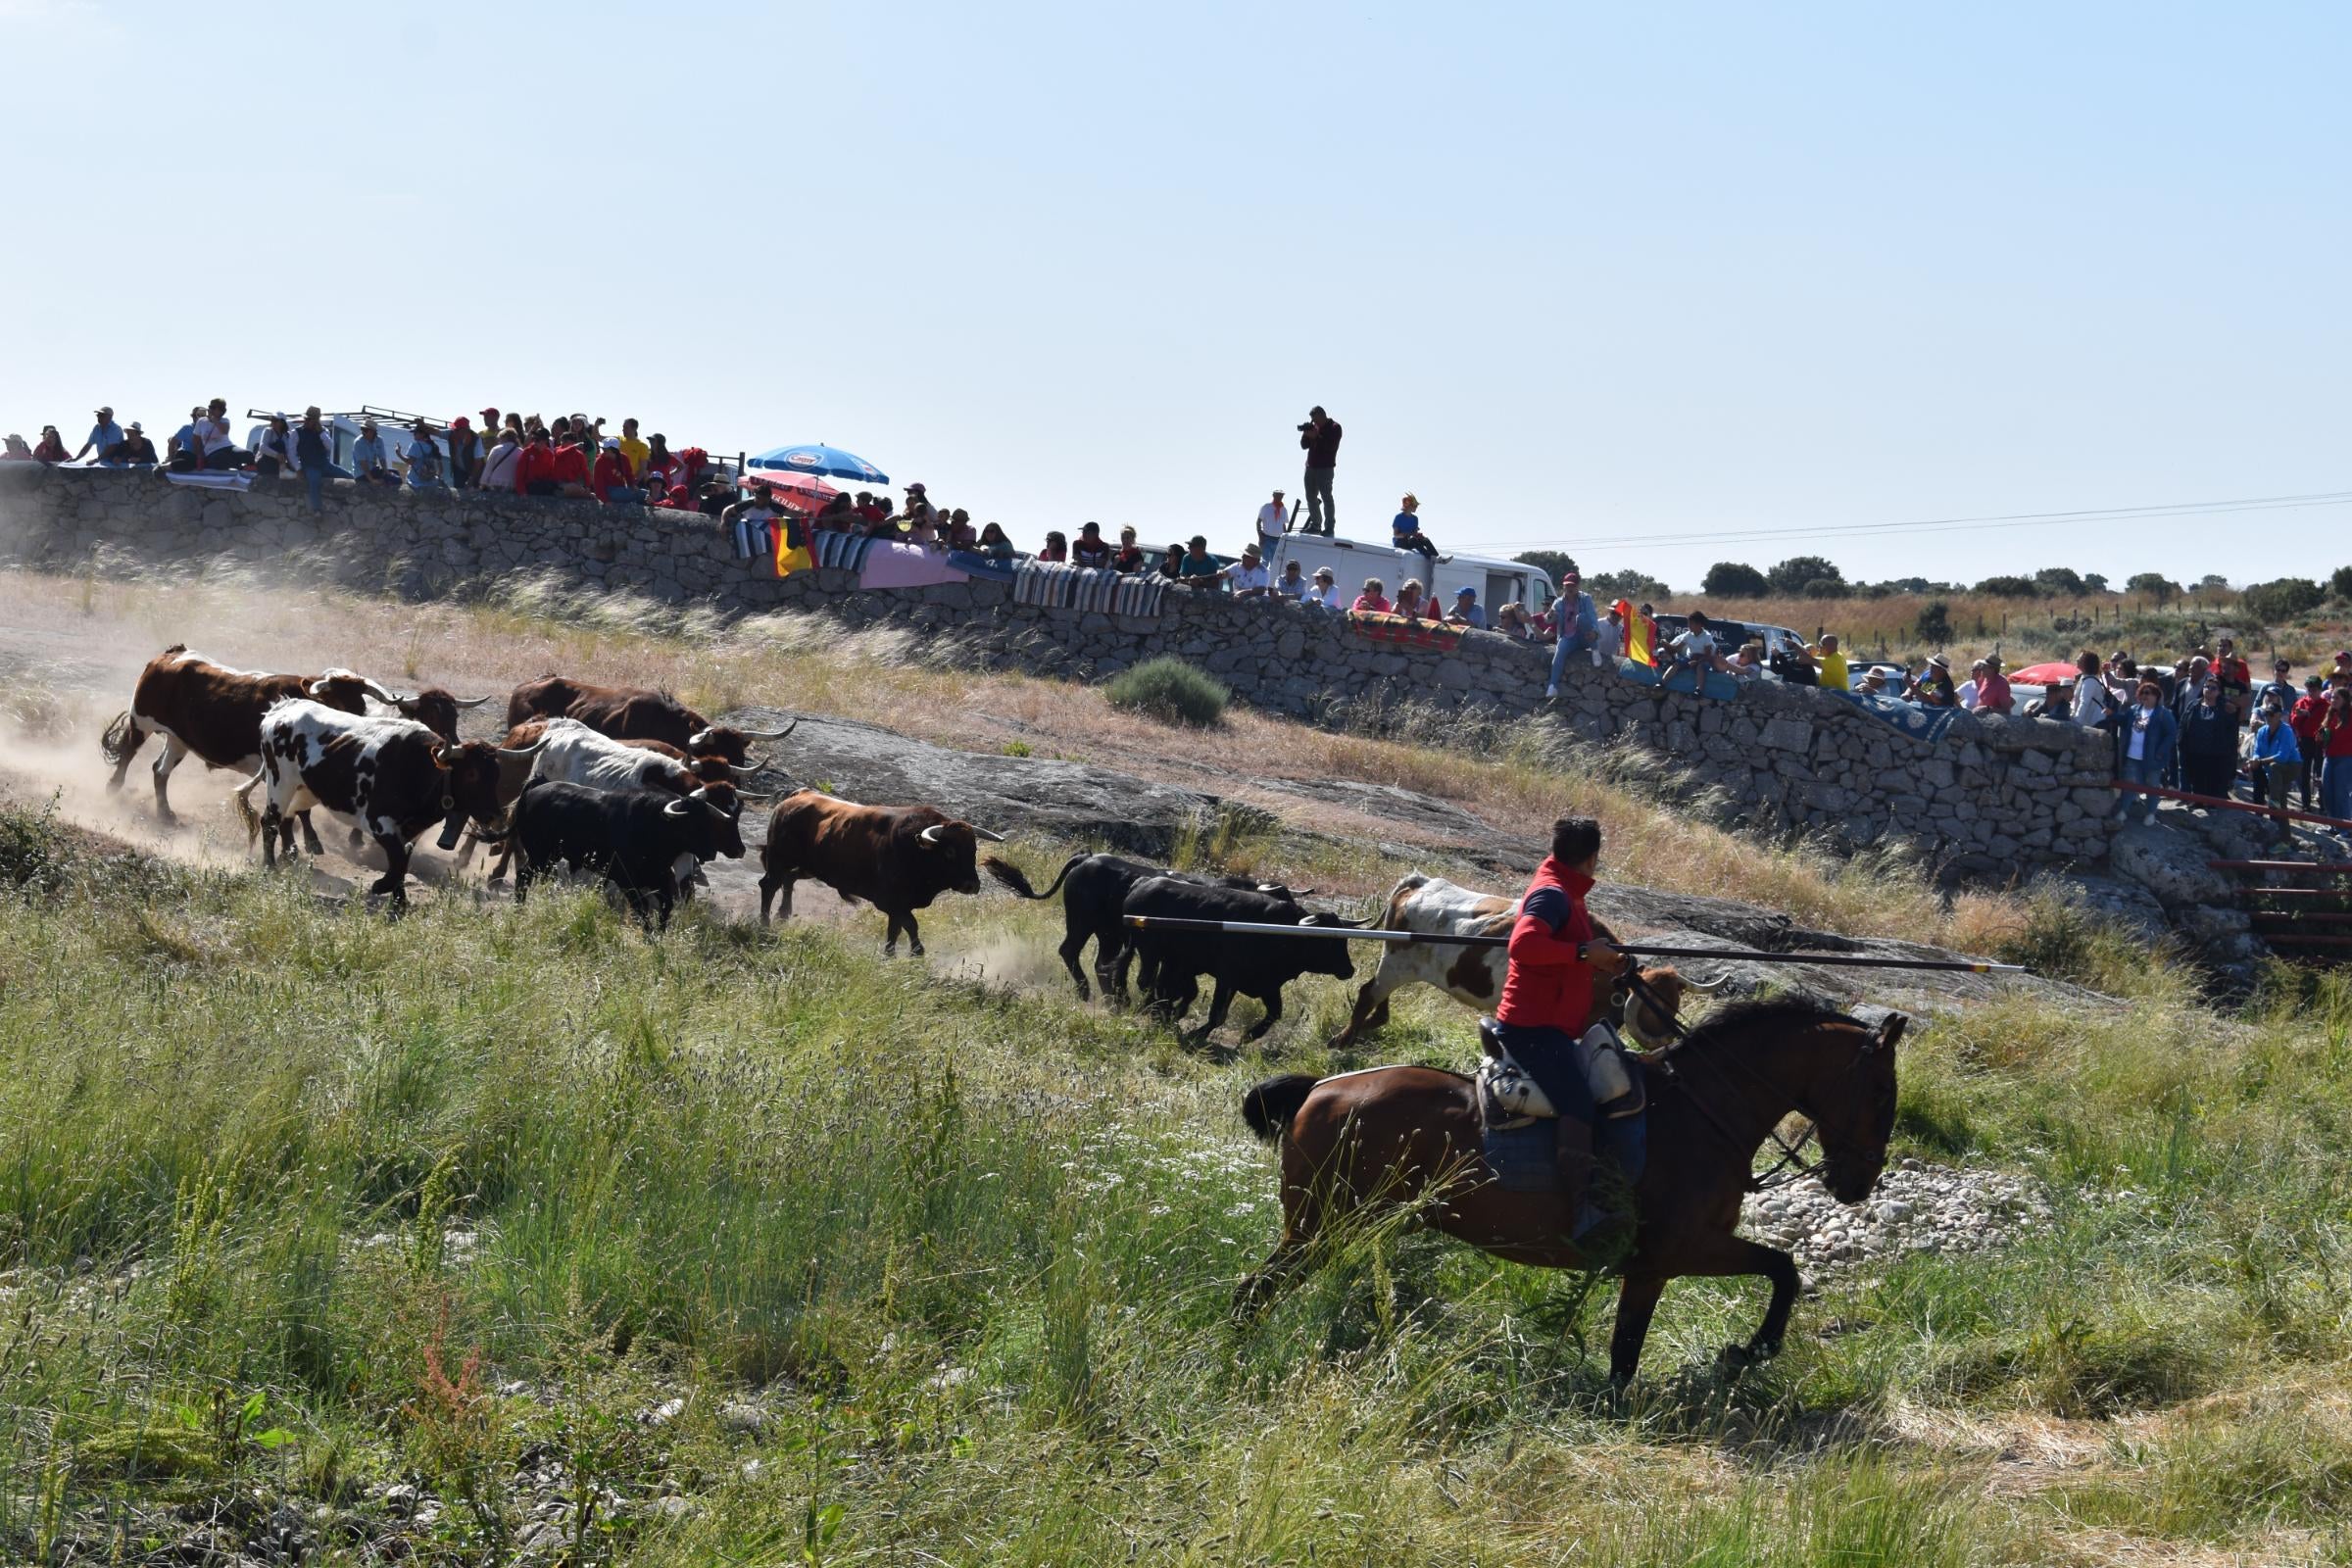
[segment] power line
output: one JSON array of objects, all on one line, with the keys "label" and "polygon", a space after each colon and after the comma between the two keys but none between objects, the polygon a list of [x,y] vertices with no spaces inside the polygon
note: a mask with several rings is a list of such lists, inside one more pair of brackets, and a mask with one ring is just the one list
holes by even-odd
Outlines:
[{"label": "power line", "polygon": [[[2033,527],[2072,522],[2158,520],[2165,518],[2352,505],[2352,490],[2307,494],[2043,513],[1762,529],[1734,528],[1670,534],[1638,534],[1577,538],[1566,543],[1576,548],[1698,546],[1795,537],[1819,538],[1940,532],[1967,529]],[[1523,540],[1465,545],[1472,552],[1540,548]]]}]

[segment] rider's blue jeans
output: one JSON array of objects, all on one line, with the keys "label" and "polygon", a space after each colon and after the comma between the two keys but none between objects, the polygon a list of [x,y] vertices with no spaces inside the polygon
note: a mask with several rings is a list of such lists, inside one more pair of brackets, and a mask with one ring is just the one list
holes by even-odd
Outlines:
[{"label": "rider's blue jeans", "polygon": [[1494,1024],[1495,1033],[1515,1060],[1537,1081],[1561,1116],[1574,1116],[1593,1128],[1595,1153],[1611,1161],[1627,1184],[1638,1183],[1644,1169],[1646,1156],[1645,1115],[1599,1118],[1582,1063],[1577,1039],[1558,1029]]}]

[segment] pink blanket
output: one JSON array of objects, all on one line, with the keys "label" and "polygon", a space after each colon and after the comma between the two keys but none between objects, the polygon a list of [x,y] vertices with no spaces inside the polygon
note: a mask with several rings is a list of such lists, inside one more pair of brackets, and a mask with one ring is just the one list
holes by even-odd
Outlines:
[{"label": "pink blanket", "polygon": [[876,542],[866,551],[859,581],[864,588],[913,588],[969,581],[969,574],[948,564],[944,555],[909,543]]}]

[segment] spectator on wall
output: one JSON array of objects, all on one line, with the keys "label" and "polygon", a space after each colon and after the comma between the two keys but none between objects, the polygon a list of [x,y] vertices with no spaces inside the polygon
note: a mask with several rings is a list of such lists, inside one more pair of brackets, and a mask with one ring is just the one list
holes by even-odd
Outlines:
[{"label": "spectator on wall", "polygon": [[1089,569],[1103,569],[1109,566],[1112,556],[1111,546],[1101,536],[1101,526],[1098,521],[1090,520],[1082,525],[1080,535],[1071,548],[1071,564],[1079,567]]},{"label": "spectator on wall", "polygon": [[406,466],[407,484],[413,490],[440,488],[445,484],[442,454],[427,423],[420,417],[413,424],[411,441],[402,449],[401,456]]},{"label": "spectator on wall", "polygon": [[992,561],[1002,564],[1011,563],[1016,553],[1008,536],[999,523],[992,521],[982,527],[978,541],[978,551]]},{"label": "spectator on wall", "polygon": [[1273,587],[1273,596],[1288,603],[1303,603],[1309,585],[1296,557],[1286,560],[1284,571],[1275,581]]},{"label": "spectator on wall", "polygon": [[1432,607],[1425,603],[1426,587],[1419,579],[1408,578],[1400,585],[1391,612],[1407,619],[1425,619],[1434,621],[1440,618]]},{"label": "spectator on wall", "polygon": [[1581,588],[1581,571],[1572,560],[1562,568],[1559,597],[1550,610],[1556,641],[1544,697],[1556,699],[1563,672],[1571,656],[1589,653],[1598,645],[1600,618],[1591,595]]},{"label": "spectator on wall", "polygon": [[1066,564],[1068,557],[1068,546],[1064,535],[1058,531],[1049,531],[1044,545],[1033,558],[1038,562],[1052,564]]},{"label": "spectator on wall", "polygon": [[1271,596],[1272,582],[1270,574],[1262,563],[1259,544],[1252,540],[1244,547],[1240,561],[1220,572],[1219,576],[1228,591],[1238,599],[1262,600]]},{"label": "spectator on wall", "polygon": [[295,467],[294,440],[289,419],[281,412],[270,416],[255,449],[254,462],[257,477],[273,478]]},{"label": "spectator on wall", "polygon": [[102,406],[94,411],[95,423],[80,449],[74,454],[72,461],[78,462],[94,451],[101,462],[106,461],[108,452],[124,441],[124,431],[115,423],[113,408]]},{"label": "spectator on wall", "polygon": [[1985,670],[1978,677],[1975,711],[2007,714],[2014,710],[2015,699],[2011,685],[2003,672],[2002,660],[1995,654],[1982,661]]},{"label": "spectator on wall", "polygon": [[125,466],[153,466],[158,461],[156,451],[151,441],[145,434],[141,422],[133,420],[126,428],[123,440],[113,449],[109,462]]},{"label": "spectator on wall", "polygon": [[1111,567],[1123,573],[1138,573],[1148,569],[1149,560],[1139,546],[1136,529],[1131,525],[1121,527],[1119,547],[1111,559]]},{"label": "spectator on wall", "polygon": [[1385,596],[1385,586],[1381,579],[1371,578],[1364,582],[1362,589],[1350,608],[1357,612],[1379,613],[1392,612],[1392,604]]},{"label": "spectator on wall", "polygon": [[519,489],[517,470],[523,448],[518,429],[501,428],[483,460],[477,481],[478,488],[486,492],[514,492]]},{"label": "spectator on wall", "polygon": [[399,481],[391,471],[389,452],[373,417],[363,417],[360,434],[353,447],[352,466],[359,482],[390,486]]},{"label": "spectator on wall", "polygon": [[452,488],[470,488],[475,486],[483,458],[482,437],[471,428],[469,418],[460,415],[451,421],[446,434],[448,451],[447,464],[447,481]]},{"label": "spectator on wall", "polygon": [[652,457],[652,447],[639,436],[639,419],[627,416],[622,422],[622,432],[618,440],[618,449],[629,466],[633,479],[642,479]]},{"label": "spectator on wall", "polygon": [[235,441],[229,423],[225,400],[215,397],[208,406],[205,418],[199,422],[198,431],[203,447],[203,466],[210,471],[234,471],[245,466],[247,455]]},{"label": "spectator on wall", "polygon": [[1517,641],[1525,642],[1533,640],[1534,633],[1530,618],[1523,604],[1515,601],[1505,603],[1497,608],[1493,629]]},{"label": "spectator on wall", "polygon": [[592,470],[586,443],[590,438],[590,428],[582,421],[574,421],[569,428],[569,439],[558,443],[555,449],[553,474],[559,496],[573,499],[589,499]]},{"label": "spectator on wall", "polygon": [[2078,659],[2076,666],[2078,671],[2072,716],[2075,723],[2087,727],[2109,727],[2118,706],[2114,695],[2102,677],[2100,657],[2094,652],[2085,649]]},{"label": "spectator on wall", "polygon": [[1475,588],[1465,584],[1457,590],[1454,603],[1444,618],[1450,624],[1477,629],[1486,629],[1487,615],[1477,602]]},{"label": "spectator on wall", "polygon": [[1216,592],[1222,585],[1222,570],[1207,551],[1206,538],[1200,534],[1191,538],[1181,559],[1178,577],[1185,585]]},{"label": "spectator on wall", "polygon": [[1336,584],[1336,573],[1328,566],[1318,568],[1313,575],[1311,584],[1302,597],[1300,602],[1307,607],[1336,612],[1343,608]]},{"label": "spectator on wall", "polygon": [[608,437],[603,442],[591,474],[590,489],[596,499],[606,504],[643,504],[647,492],[634,484],[634,471],[618,438]]}]

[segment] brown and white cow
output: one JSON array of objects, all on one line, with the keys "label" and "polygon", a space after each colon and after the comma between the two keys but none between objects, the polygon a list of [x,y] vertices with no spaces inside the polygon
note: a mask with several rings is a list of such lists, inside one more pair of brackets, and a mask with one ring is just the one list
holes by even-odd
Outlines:
[{"label": "brown and white cow", "polygon": [[[533,779],[561,782],[606,793],[642,788],[683,798],[712,783],[730,785],[728,800],[740,799],[731,788],[736,772],[722,757],[686,760],[667,745],[615,740],[573,718],[533,718],[511,729],[503,744],[504,756],[531,758],[529,763],[507,763],[498,784],[502,808],[514,805]],[[503,879],[511,858],[503,853],[489,877],[493,882]],[[677,869],[681,885],[696,874],[697,866],[688,862]],[[469,841],[458,858],[461,865],[467,863],[472,847]]]},{"label": "brown and white cow", "polygon": [[[266,862],[274,867],[280,846],[292,853],[292,816],[317,805],[354,818],[384,852],[388,869],[368,892],[391,894],[394,905],[403,905],[412,841],[436,821],[441,821],[440,848],[452,850],[468,818],[488,828],[505,814],[496,793],[500,765],[510,755],[486,742],[448,743],[422,724],[403,718],[358,716],[308,699],[290,699],[274,705],[261,721],[259,770],[235,794],[239,810],[262,840]],[[257,818],[247,799],[253,787],[267,784],[266,805]]]},{"label": "brown and white cow", "polygon": [[915,956],[924,954],[914,914],[945,892],[979,893],[976,841],[1002,842],[1002,836],[947,815],[930,807],[880,808],[854,804],[805,789],[785,798],[773,809],[761,853],[760,910],[762,925],[769,922],[771,902],[781,899],[781,917],[790,919],[794,884],[803,878],[824,883],[847,900],[870,902],[888,917],[884,955],[893,955],[902,927]]},{"label": "brown and white cow", "polygon": [[[261,721],[273,704],[302,697],[351,714],[363,714],[369,695],[390,703],[393,693],[349,670],[333,669],[315,676],[251,672],[213,662],[175,644],[149,662],[135,684],[130,707],[111,723],[101,739],[102,753],[114,766],[108,790],[121,789],[129,764],[151,735],[164,743],[152,768],[157,812],[167,822],[176,821],[168,797],[168,779],[183,758],[193,754],[210,768],[249,770],[259,762]],[[316,855],[319,845],[306,811],[300,820],[307,848]]]},{"label": "brown and white cow", "polygon": [[[1395,944],[1386,948],[1378,970],[1357,995],[1348,1024],[1331,1046],[1351,1045],[1361,1032],[1385,1026],[1389,1018],[1388,999],[1396,990],[1416,983],[1433,985],[1470,1008],[1489,1013],[1499,1000],[1509,961],[1501,947],[1432,944]],[[1508,937],[1520,911],[1517,901],[1461,887],[1444,879],[1417,872],[1400,879],[1388,898],[1383,928],[1456,937]],[[1671,1021],[1646,1003],[1637,1005],[1628,994],[1597,1000],[1599,1014],[1621,1005],[1627,1032],[1642,1046],[1659,1049],[1672,1041]],[[1712,994],[1726,982],[1690,982],[1669,966],[1642,970],[1642,978],[1672,1015],[1687,990]],[[1595,930],[1611,941],[1609,933],[1595,921]]]},{"label": "brown and white cow", "polygon": [[738,769],[747,770],[763,764],[751,761],[750,742],[780,739],[790,734],[799,720],[773,731],[750,730],[714,724],[671,695],[649,689],[594,686],[552,674],[517,686],[511,695],[507,717],[510,729],[536,717],[571,717],[615,740],[656,740],[667,743],[692,756],[718,755]]}]

